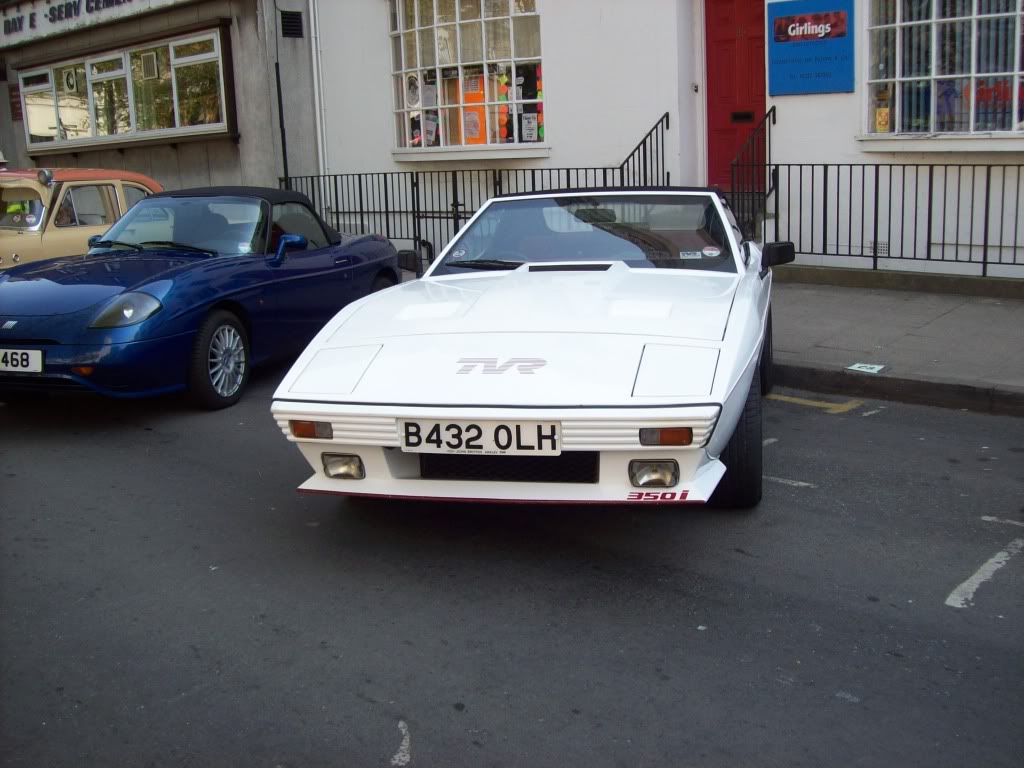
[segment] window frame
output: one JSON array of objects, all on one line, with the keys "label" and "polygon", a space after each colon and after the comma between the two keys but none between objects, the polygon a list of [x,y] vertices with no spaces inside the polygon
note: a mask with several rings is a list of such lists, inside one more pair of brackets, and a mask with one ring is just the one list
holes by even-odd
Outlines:
[{"label": "window frame", "polygon": [[[979,14],[981,0],[969,0],[969,12],[964,15],[939,17],[940,0],[932,0],[929,17],[924,20],[903,20],[904,0],[894,0],[895,16],[893,23],[872,23],[870,3],[865,7],[864,90],[862,101],[862,137],[871,141],[909,141],[931,137],[955,139],[1024,139],[1024,118],[1019,116],[1024,104],[1020,92],[1024,85],[1024,0],[1014,0],[1014,8],[1008,11]],[[1009,19],[1013,22],[1012,33],[1011,70],[1003,72],[978,72],[978,22],[993,19]],[[1010,129],[977,129],[977,81],[1009,78],[1011,92]],[[937,111],[936,84],[942,81],[967,80],[970,88],[969,125],[966,131],[937,130],[938,115]],[[941,25],[970,22],[969,71],[955,74],[939,74],[939,33]],[[930,89],[928,131],[900,131],[903,107],[901,85],[914,82],[928,82]],[[905,76],[902,70],[903,30],[909,27],[928,27],[929,69],[927,75]],[[872,34],[892,29],[895,38],[893,54],[894,72],[887,78],[872,77]],[[872,89],[877,85],[890,85],[893,89],[890,120],[893,130],[881,133],[875,130]]]},{"label": "window frame", "polygon": [[[214,27],[203,31],[149,40],[115,49],[56,61],[18,73],[24,119],[24,134],[28,154],[50,153],[84,148],[197,135],[230,134],[234,129],[233,101],[226,89],[229,79],[227,68],[231,66],[230,46],[221,39],[225,32],[224,27]],[[131,56],[135,53],[161,47],[168,47],[175,127],[139,130],[136,112],[135,91],[131,69]],[[181,67],[216,61],[218,65],[218,90],[220,122],[182,126],[178,98],[177,70]],[[91,136],[70,140],[60,140],[56,71],[79,63],[85,67]],[[97,134],[93,84],[122,78],[126,83],[129,113],[129,131],[115,134]],[[58,128],[57,136],[52,141],[32,142],[24,97],[38,92],[51,92],[53,96],[54,121]],[[175,58],[175,47],[207,40],[213,41],[213,52]],[[121,65],[117,71],[92,74],[92,65],[120,59]],[[48,74],[48,84],[24,87],[25,80],[43,74]]]},{"label": "window frame", "polygon": [[[431,24],[420,25],[419,12],[420,0],[390,0],[388,12],[388,40],[392,97],[391,118],[393,135],[392,151],[404,159],[454,152],[513,153],[548,152],[548,137],[530,142],[521,142],[519,120],[521,106],[531,104],[542,105],[543,114],[547,114],[544,98],[516,99],[514,90],[505,102],[498,101],[489,81],[488,66],[510,65],[514,89],[518,65],[536,63],[542,66],[544,57],[542,24],[543,0],[533,0],[533,11],[516,12],[516,0],[508,0],[508,13],[497,16],[487,16],[486,0],[480,0],[480,15],[476,18],[463,20],[460,0],[454,0],[454,20],[438,24],[438,0],[430,0],[433,10]],[[422,91],[423,72],[434,72],[438,99],[432,108],[411,108],[403,101],[409,76],[415,75]],[[516,18],[538,18],[538,50],[535,55],[517,56],[515,37]],[[490,60],[487,54],[487,23],[495,21],[508,21],[509,57]],[[508,106],[512,130],[512,141],[491,142],[493,115],[501,106]],[[481,55],[478,61],[464,62],[463,24],[479,24]],[[465,133],[465,116],[467,107],[483,109],[482,131],[484,143],[467,143]],[[484,99],[478,104],[465,102],[466,68],[480,68]],[[458,55],[453,63],[441,64],[438,30],[448,26],[454,33]],[[459,103],[446,105],[443,99],[443,70],[458,70]],[[424,145],[423,116],[428,110],[437,112],[439,144]],[[421,33],[426,30],[433,31],[433,65],[424,69],[421,60]],[[459,143],[446,144],[448,110],[457,111],[459,119]],[[406,67],[404,37],[411,34],[416,52],[416,67]],[[421,114],[421,145],[412,146],[411,115],[416,112]],[[413,26],[406,28],[403,12],[405,3],[412,5]],[[402,60],[396,61],[396,53]]]}]

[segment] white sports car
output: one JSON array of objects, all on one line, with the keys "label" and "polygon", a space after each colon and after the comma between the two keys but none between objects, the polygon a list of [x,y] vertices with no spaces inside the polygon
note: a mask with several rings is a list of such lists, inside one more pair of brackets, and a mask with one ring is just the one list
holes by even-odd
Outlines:
[{"label": "white sports car", "polygon": [[345,307],[312,341],[276,390],[271,411],[288,439],[295,442],[314,470],[300,491],[398,498],[569,503],[714,503],[740,507],[756,506],[761,497],[761,394],[768,387],[771,361],[770,266],[794,260],[792,243],[771,243],[761,249],[743,238],[719,192],[704,187],[532,194],[494,198],[481,208],[420,279],[379,292]]}]

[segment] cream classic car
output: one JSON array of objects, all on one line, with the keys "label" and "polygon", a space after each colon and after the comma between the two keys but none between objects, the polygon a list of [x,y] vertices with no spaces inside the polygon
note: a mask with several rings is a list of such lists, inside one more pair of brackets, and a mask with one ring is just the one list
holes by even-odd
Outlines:
[{"label": "cream classic car", "polygon": [[0,270],[16,264],[81,254],[87,252],[89,236],[102,234],[139,200],[163,189],[159,183],[144,175],[127,171],[70,168],[66,169],[16,170],[0,171]]}]

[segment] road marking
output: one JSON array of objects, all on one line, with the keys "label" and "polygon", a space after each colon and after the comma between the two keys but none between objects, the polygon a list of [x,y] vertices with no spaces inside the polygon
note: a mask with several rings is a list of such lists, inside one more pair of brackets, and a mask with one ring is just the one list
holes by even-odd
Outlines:
[{"label": "road marking", "polygon": [[778,442],[778,438],[768,438],[764,440],[763,441],[763,447],[765,447],[777,442]]},{"label": "road marking", "polygon": [[399,720],[398,727],[402,735],[402,741],[398,750],[392,758],[390,764],[393,766],[405,766],[411,761],[410,746],[410,737],[408,727],[404,720]]},{"label": "road marking", "polygon": [[850,400],[844,403],[837,403],[820,400],[816,400],[777,394],[767,395],[767,399],[821,409],[830,414],[841,414],[849,412],[863,405],[863,402],[858,400]]},{"label": "road marking", "polygon": [[762,479],[795,487],[818,488],[815,484],[805,482],[771,476],[764,475]]},{"label": "road marking", "polygon": [[863,417],[868,417],[875,414],[880,413],[885,408],[879,408],[862,414]]},{"label": "road marking", "polygon": [[995,573],[1006,564],[1011,557],[1019,553],[1024,546],[1024,539],[1014,539],[1005,549],[998,552],[981,566],[971,577],[954,589],[946,599],[945,604],[950,607],[959,608],[969,607],[972,602],[975,591],[985,582],[992,578]]},{"label": "road marking", "polygon": [[1006,519],[1003,519],[991,516],[981,516],[981,520],[988,522],[993,522],[1002,524],[1006,524],[1024,527],[1024,522]]}]

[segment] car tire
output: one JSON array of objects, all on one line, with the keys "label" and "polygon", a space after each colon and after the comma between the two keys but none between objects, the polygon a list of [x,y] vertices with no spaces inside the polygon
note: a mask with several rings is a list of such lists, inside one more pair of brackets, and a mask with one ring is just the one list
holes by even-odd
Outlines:
[{"label": "car tire", "polygon": [[241,397],[248,381],[251,365],[251,356],[248,335],[244,326],[235,314],[224,310],[218,310],[211,313],[202,324],[194,342],[189,374],[189,390],[193,399],[200,407],[211,410],[225,408],[235,404]]},{"label": "car tire", "polygon": [[371,288],[371,293],[375,293],[379,291],[396,285],[395,280],[386,274],[379,274],[375,278]]},{"label": "car tire", "polygon": [[709,501],[715,506],[733,508],[751,508],[757,505],[762,497],[762,415],[761,411],[760,372],[755,370],[740,418],[728,443],[720,458],[727,470]]},{"label": "car tire", "polygon": [[762,347],[759,365],[760,373],[760,382],[761,396],[767,396],[771,392],[773,385],[774,364],[773,351],[772,316],[772,312],[769,306],[766,324],[764,341]]}]

